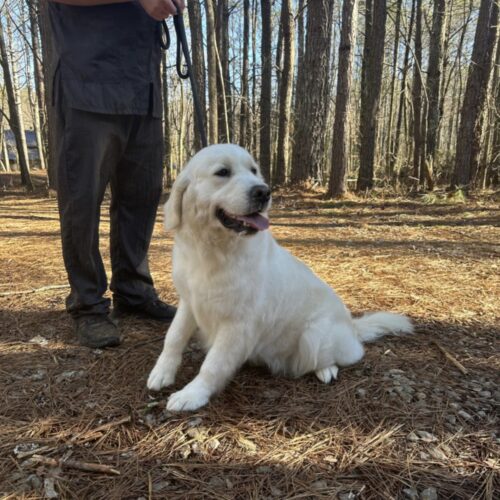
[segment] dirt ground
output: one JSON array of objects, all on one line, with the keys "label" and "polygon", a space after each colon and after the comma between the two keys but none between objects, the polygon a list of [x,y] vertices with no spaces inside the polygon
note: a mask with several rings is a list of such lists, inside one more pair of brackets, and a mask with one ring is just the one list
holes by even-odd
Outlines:
[{"label": "dirt ground", "polygon": [[[464,203],[447,201],[443,196],[413,200],[376,198],[328,202],[315,193],[276,196],[271,219],[272,232],[281,243],[336,289],[353,311],[388,310],[410,314],[418,333],[407,338],[386,338],[368,346],[366,358],[357,365],[341,371],[337,382],[324,386],[312,375],[295,381],[271,376],[263,369],[244,367],[221,395],[195,414],[170,414],[164,408],[170,390],[150,395],[144,383],[160,349],[165,326],[128,318],[121,323],[126,336],[123,346],[110,350],[89,350],[74,344],[71,321],[64,311],[66,278],[61,256],[56,201],[45,195],[26,195],[7,187],[0,194],[0,498],[121,499],[184,498],[245,499],[284,498],[364,499],[445,498],[461,499],[498,498],[500,442],[497,408],[500,400],[499,377],[500,207],[493,196]],[[162,299],[177,302],[170,277],[172,237],[162,231],[160,211],[151,247],[151,268]],[[203,356],[194,343],[186,354],[174,390],[193,378]],[[107,243],[109,217],[103,208],[102,247],[109,270]],[[84,472],[81,462],[104,465],[106,472]]]}]

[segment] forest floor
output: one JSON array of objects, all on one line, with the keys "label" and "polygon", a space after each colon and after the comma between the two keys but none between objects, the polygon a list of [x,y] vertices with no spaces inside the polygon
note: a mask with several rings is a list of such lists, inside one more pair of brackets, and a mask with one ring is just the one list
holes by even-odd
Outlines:
[{"label": "forest floor", "polygon": [[[338,382],[324,386],[312,374],[296,381],[273,377],[265,370],[245,366],[224,391],[205,408],[190,414],[171,414],[164,409],[169,390],[153,395],[146,390],[146,378],[160,351],[165,327],[155,323],[129,319],[122,321],[126,341],[117,349],[91,350],[75,345],[71,321],[64,311],[66,277],[61,257],[56,199],[40,194],[26,195],[11,185],[0,192],[0,498],[168,499],[361,498],[416,498],[490,499],[499,493],[500,444],[499,425],[500,217],[499,200],[491,196],[464,202],[448,202],[444,197],[351,199],[337,202],[324,201],[318,193],[284,193],[275,197],[270,229],[281,244],[332,285],[353,311],[386,310],[408,313],[417,325],[414,337],[386,338],[368,346],[366,357],[357,365],[340,371]],[[160,210],[150,252],[152,273],[162,299],[177,302],[171,279],[171,236],[162,231]],[[203,355],[194,343],[184,357],[175,390],[194,376]],[[103,254],[109,269],[107,246],[109,218],[105,207],[101,226]],[[81,471],[81,462],[100,464],[118,471],[114,474]],[[57,465],[60,459],[74,460],[76,468]]]}]

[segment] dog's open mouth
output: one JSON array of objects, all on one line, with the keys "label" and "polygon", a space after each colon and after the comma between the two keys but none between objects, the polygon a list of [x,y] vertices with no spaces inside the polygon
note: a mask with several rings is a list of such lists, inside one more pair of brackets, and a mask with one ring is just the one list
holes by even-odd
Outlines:
[{"label": "dog's open mouth", "polygon": [[247,234],[255,234],[256,232],[268,229],[269,225],[269,221],[267,217],[258,212],[245,215],[238,215],[230,214],[219,207],[216,211],[216,216],[223,226],[238,233],[243,232]]}]

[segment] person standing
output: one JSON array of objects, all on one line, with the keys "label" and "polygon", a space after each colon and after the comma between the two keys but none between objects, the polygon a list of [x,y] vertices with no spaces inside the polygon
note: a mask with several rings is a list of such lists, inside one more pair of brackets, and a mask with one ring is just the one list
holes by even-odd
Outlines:
[{"label": "person standing", "polygon": [[[148,252],[162,188],[162,146],[160,65],[161,57],[161,21],[184,7],[184,1],[158,0],[120,1],[114,0],[50,0],[49,12],[58,59],[53,78],[53,104],[56,108],[57,160],[57,187],[63,255],[71,290],[66,300],[66,309],[74,319],[77,338],[81,345],[96,348],[118,346],[123,338],[115,319],[128,313],[162,321],[171,321],[176,308],[159,300],[148,266]],[[110,223],[111,227],[110,250],[112,273],[110,288],[113,294],[113,315],[110,314],[111,301],[104,295],[109,285],[99,249],[99,228],[101,205],[108,183],[111,189]]]}]

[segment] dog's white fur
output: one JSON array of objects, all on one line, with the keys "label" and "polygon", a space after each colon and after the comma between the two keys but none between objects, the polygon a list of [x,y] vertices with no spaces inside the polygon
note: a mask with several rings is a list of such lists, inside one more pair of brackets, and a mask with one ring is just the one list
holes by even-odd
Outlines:
[{"label": "dog's white fur", "polygon": [[[278,245],[268,230],[251,235],[238,234],[222,225],[214,214],[219,207],[231,214],[244,215],[249,212],[248,192],[253,186],[264,184],[260,173],[255,174],[250,170],[259,168],[248,152],[235,145],[215,145],[204,149],[194,156],[175,181],[171,195],[165,207],[165,228],[176,232],[173,259],[173,277],[180,299],[178,311],[165,338],[163,350],[148,378],[148,389],[157,390],[173,384],[183,351],[192,335],[198,330],[208,352],[197,376],[181,390],[170,395],[167,406],[168,410],[194,410],[206,404],[212,395],[221,390],[245,361],[267,365],[272,372],[297,377],[313,371],[322,382],[328,383],[337,377],[338,368],[358,362],[364,355],[362,342],[373,340],[387,333],[412,332],[412,324],[405,316],[382,312],[373,313],[354,319],[335,291],[313,274],[311,270]],[[231,177],[220,177],[214,174],[223,167],[231,169]]]}]

